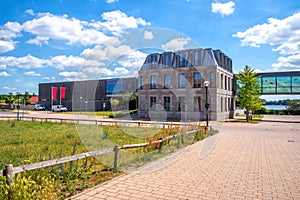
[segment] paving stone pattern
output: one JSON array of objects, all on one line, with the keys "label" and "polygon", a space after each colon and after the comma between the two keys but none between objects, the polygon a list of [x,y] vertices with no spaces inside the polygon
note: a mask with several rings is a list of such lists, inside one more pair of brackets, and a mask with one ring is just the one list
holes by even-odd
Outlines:
[{"label": "paving stone pattern", "polygon": [[[73,197],[73,199],[139,199],[143,200],[150,199],[180,199],[184,200],[189,199],[300,199],[300,118],[290,117],[270,116],[272,117],[265,116],[265,121],[258,124],[228,123],[224,124],[218,135],[214,136],[214,144],[206,156],[201,156],[201,153],[205,147],[207,140],[198,142],[182,150],[173,161],[164,166],[160,164],[163,160],[142,168],[135,172],[122,176],[100,185],[85,191]],[[297,121],[298,119],[299,123],[288,123],[288,122]],[[157,165],[157,170],[152,169]],[[280,122],[276,122],[279,118]]]}]

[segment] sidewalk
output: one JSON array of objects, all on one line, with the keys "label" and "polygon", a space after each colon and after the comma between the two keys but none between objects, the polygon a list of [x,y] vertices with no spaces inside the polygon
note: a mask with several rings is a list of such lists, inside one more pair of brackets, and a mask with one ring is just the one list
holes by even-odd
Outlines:
[{"label": "sidewalk", "polygon": [[[117,178],[76,195],[71,199],[184,199],[300,199],[300,123],[287,123],[290,119],[285,116],[284,122],[275,122],[284,120],[279,116],[272,116],[271,120],[255,124],[233,123],[226,123],[221,128],[219,134],[181,150],[175,155],[150,164],[132,173]],[[295,121],[295,118],[291,118],[290,121]]]}]

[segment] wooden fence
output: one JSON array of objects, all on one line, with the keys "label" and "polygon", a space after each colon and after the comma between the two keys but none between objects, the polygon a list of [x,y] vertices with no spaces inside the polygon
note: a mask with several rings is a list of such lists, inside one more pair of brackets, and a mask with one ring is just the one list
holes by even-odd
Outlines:
[{"label": "wooden fence", "polygon": [[[149,121],[133,120],[129,120],[109,119],[104,120],[106,119],[101,120],[95,119],[68,119],[64,118],[38,117],[28,117],[24,116],[26,117],[20,117],[20,120],[25,121],[29,121],[48,122],[69,123],[79,124],[98,125],[107,125],[134,126],[138,127],[149,126],[157,126],[161,128],[166,128],[172,125],[189,126],[194,123],[188,122],[163,122]],[[0,119],[5,120],[15,120],[18,118],[14,116],[0,116]]]},{"label": "wooden fence", "polygon": [[[0,170],[0,177],[5,175],[6,179],[6,183],[11,186],[13,182],[14,173],[15,174],[26,171],[48,167],[73,161],[93,156],[101,155],[109,153],[114,152],[114,164],[113,168],[116,169],[118,168],[119,152],[119,150],[124,149],[136,148],[149,146],[155,144],[159,144],[158,152],[160,153],[162,148],[163,142],[166,141],[173,139],[177,137],[182,136],[183,138],[183,134],[179,133],[173,135],[171,135],[164,138],[160,139],[150,142],[137,144],[133,144],[120,146],[116,146],[113,148],[108,148],[100,150],[92,151],[84,153],[74,155],[66,157],[59,158],[51,160],[30,164],[15,167],[11,164],[6,165],[6,166],[5,170]],[[203,131],[204,130],[200,130],[196,129],[196,130],[189,131],[184,134],[187,134],[185,135],[194,133],[198,134],[199,131]],[[205,129],[206,133],[207,131],[206,127],[202,127]]]}]

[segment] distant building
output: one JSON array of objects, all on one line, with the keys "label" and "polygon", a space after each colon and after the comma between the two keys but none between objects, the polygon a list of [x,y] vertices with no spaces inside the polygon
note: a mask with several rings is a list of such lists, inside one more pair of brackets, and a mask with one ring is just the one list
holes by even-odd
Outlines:
[{"label": "distant building", "polygon": [[112,110],[111,102],[113,98],[122,101],[122,94],[138,92],[138,100],[130,101],[127,108],[134,110],[138,104],[139,117],[152,119],[165,120],[170,119],[186,121],[205,120],[205,102],[206,104],[205,94],[204,81],[209,81],[208,94],[209,112],[209,120],[224,120],[233,117],[235,108],[234,89],[234,76],[232,72],[232,60],[219,50],[206,49],[198,48],[200,49],[185,50],[174,52],[166,52],[159,54],[149,54],[141,67],[138,77],[113,79],[92,80],[82,81],[43,83],[39,84],[39,103],[51,109],[51,105],[57,105],[61,104],[65,106],[70,110],[87,110],[91,111]]},{"label": "distant building", "polygon": [[[122,99],[122,95],[127,93],[131,93],[135,92],[137,87],[136,85],[137,79],[135,78],[118,78],[116,79],[107,79],[95,80],[77,81],[65,82],[43,83],[39,84],[39,100],[40,104],[45,106],[47,109],[51,109],[51,105],[59,105],[61,104],[68,108],[68,110],[73,111],[85,110],[90,111],[94,111],[111,110],[111,103],[110,103],[112,99]],[[136,102],[130,102],[131,108],[136,105]]]},{"label": "distant building", "polygon": [[161,54],[149,54],[140,70],[138,79],[139,83],[138,97],[139,95],[139,116],[149,118],[159,118],[178,119],[183,121],[190,120],[205,120],[205,94],[204,81],[209,81],[209,85],[208,89],[209,93],[208,103],[210,104],[209,115],[209,120],[223,120],[233,117],[235,106],[235,101],[233,91],[233,83],[232,60],[219,50],[205,49],[200,48],[198,49],[186,50],[174,52],[165,52]]}]

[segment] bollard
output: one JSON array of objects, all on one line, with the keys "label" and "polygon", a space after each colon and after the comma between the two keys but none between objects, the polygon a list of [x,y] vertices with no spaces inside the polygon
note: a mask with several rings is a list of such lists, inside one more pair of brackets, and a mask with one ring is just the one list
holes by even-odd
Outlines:
[{"label": "bollard", "polygon": [[113,150],[115,152],[114,159],[114,169],[117,170],[118,166],[118,161],[119,153],[118,155],[119,151],[119,147],[117,146],[115,146]]}]

